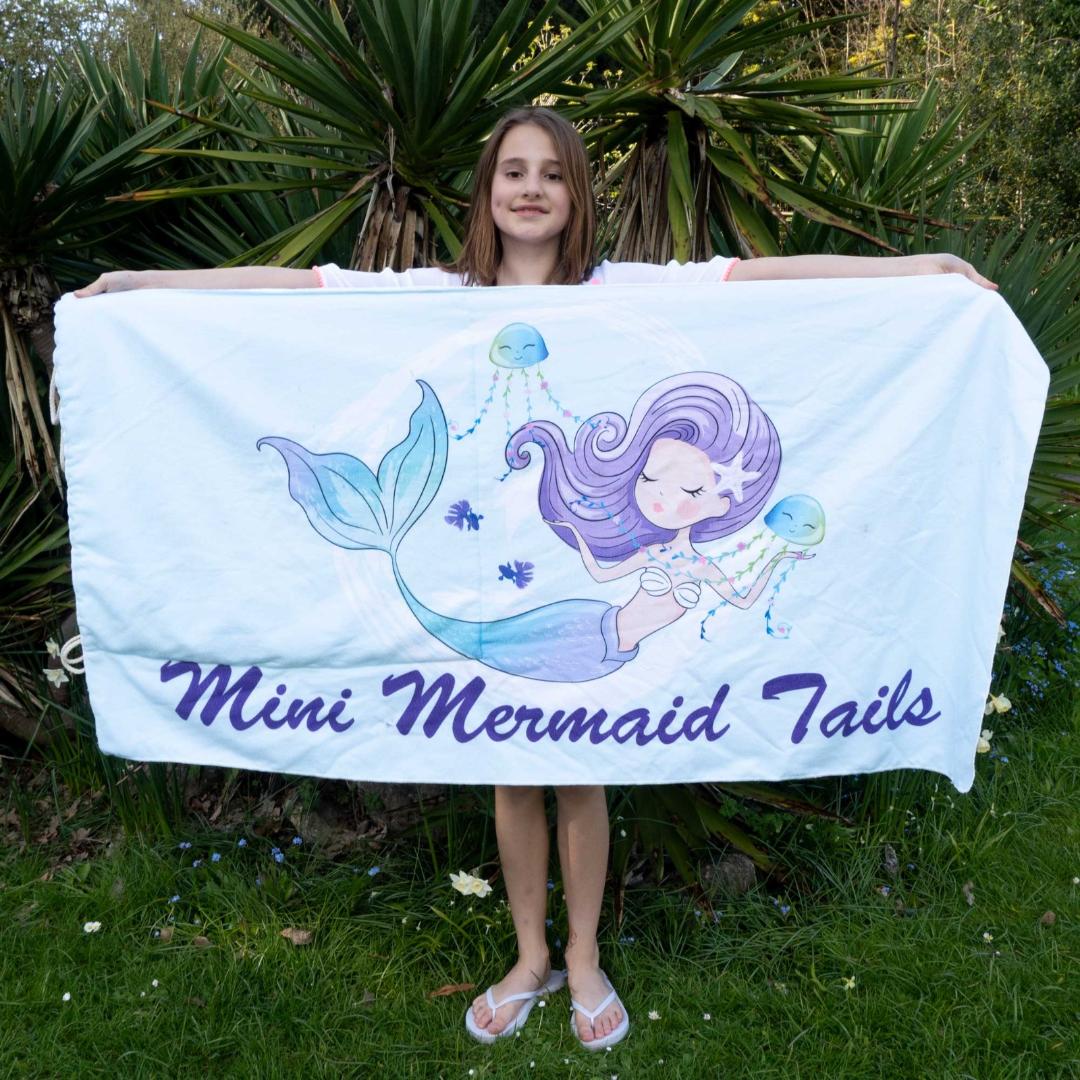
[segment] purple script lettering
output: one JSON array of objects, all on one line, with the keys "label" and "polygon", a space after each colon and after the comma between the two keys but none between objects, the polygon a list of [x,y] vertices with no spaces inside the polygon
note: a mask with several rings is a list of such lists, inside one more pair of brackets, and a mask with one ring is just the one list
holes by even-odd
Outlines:
[{"label": "purple script lettering", "polygon": [[[909,668],[893,690],[883,719],[872,723],[890,689],[883,685],[877,692],[877,699],[868,705],[858,720],[859,706],[855,701],[844,702],[828,710],[819,720],[819,730],[826,739],[838,734],[846,738],[861,729],[871,735],[886,727],[894,731],[904,724],[923,727],[940,717],[940,711],[931,713],[933,702],[931,691],[925,686],[899,716],[898,711],[910,687],[912,672]],[[798,745],[805,737],[816,710],[827,690],[826,681],[822,675],[808,672],[787,674],[768,680],[762,687],[762,700],[776,700],[783,694],[794,691],[811,690],[811,697],[792,728],[791,742]]]}]

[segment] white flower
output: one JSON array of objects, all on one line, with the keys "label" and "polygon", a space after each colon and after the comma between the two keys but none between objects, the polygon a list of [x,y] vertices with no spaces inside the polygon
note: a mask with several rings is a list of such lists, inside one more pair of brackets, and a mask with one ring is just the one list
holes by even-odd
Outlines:
[{"label": "white flower", "polygon": [[155,979],[152,980],[152,987],[157,988],[159,985],[159,980],[155,978]]},{"label": "white flower", "polygon": [[486,880],[461,871],[457,874],[450,873],[450,879],[455,889],[465,895],[475,895],[481,897],[485,897],[491,893],[492,889],[490,885]]},{"label": "white flower", "polygon": [[850,976],[843,979],[841,985],[845,991],[849,991],[855,988],[856,981],[854,976]]},{"label": "white flower", "polygon": [[703,1020],[708,1021],[712,1020],[711,1019],[711,1014],[707,1012],[703,1014]]},{"label": "white flower", "polygon": [[68,676],[62,668],[45,668],[43,671],[49,683],[56,687],[63,685],[69,681]]},{"label": "white flower", "polygon": [[60,649],[59,644],[53,639],[48,639],[46,643],[46,649],[47,653],[50,657],[57,658],[59,657]]},{"label": "white flower", "polygon": [[99,931],[102,924],[98,921],[91,921],[84,923],[83,929],[85,933],[93,933]]},{"label": "white flower", "polygon": [[999,644],[1005,635],[1005,630],[1003,624],[999,624],[999,627],[997,641]]},{"label": "white flower", "polygon": [[62,996],[62,1000],[66,1002],[71,1000],[71,996],[70,992],[65,992]]},{"label": "white flower", "polygon": [[542,999],[537,1000],[537,1004],[539,1008],[543,1008],[546,1006],[546,1002]]},{"label": "white flower", "polygon": [[978,740],[976,748],[976,753],[987,753],[991,749],[990,744],[990,740],[993,736],[993,731],[988,729],[983,729]]},{"label": "white flower", "polygon": [[988,932],[984,932],[982,935],[983,940],[988,943],[992,942],[994,939],[992,934]]},{"label": "white flower", "polygon": [[1080,885],[1080,877],[1074,876],[1072,879],[1072,884],[1075,885]]},{"label": "white flower", "polygon": [[1009,711],[1012,707],[1011,701],[1003,695],[997,695],[991,694],[984,708],[984,715],[989,715],[992,713],[1004,713]]},{"label": "white flower", "polygon": [[660,1019],[660,1015],[657,1011],[653,1010],[648,1013],[648,1019],[651,1021],[655,1021]]}]

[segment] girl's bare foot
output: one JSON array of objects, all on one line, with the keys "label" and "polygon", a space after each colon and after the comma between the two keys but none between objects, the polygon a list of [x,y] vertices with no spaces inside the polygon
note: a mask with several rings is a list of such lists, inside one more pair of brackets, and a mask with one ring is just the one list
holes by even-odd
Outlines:
[{"label": "girl's bare foot", "polygon": [[[595,1009],[611,991],[600,972],[598,947],[594,942],[591,947],[572,944],[568,945],[565,953],[571,997],[590,1010]],[[617,1000],[596,1017],[592,1024],[580,1011],[575,1010],[573,1015],[579,1037],[586,1042],[606,1036],[617,1027],[623,1018],[623,1011]]]},{"label": "girl's bare foot", "polygon": [[[527,960],[521,956],[502,981],[492,986],[492,994],[497,1006],[506,996],[539,989],[549,978],[551,971],[549,954],[545,952]],[[477,1026],[495,1035],[502,1031],[514,1018],[526,1001],[521,1000],[505,1004],[493,1014],[487,1003],[485,992],[473,999],[473,1016]]]}]

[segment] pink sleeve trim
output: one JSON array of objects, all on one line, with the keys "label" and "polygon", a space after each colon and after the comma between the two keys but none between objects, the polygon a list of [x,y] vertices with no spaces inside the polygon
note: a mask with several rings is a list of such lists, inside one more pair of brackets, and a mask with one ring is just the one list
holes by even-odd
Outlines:
[{"label": "pink sleeve trim", "polygon": [[311,268],[315,277],[317,288],[325,288],[326,286],[325,279],[319,266],[313,265]]},{"label": "pink sleeve trim", "polygon": [[728,281],[730,275],[735,265],[742,260],[738,257],[733,257],[729,262],[722,276],[721,281],[725,282]]}]

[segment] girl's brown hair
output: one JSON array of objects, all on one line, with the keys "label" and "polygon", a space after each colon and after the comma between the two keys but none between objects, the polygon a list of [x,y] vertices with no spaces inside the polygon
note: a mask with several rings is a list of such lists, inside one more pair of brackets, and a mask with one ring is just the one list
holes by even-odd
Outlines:
[{"label": "girl's brown hair", "polygon": [[457,259],[445,269],[460,274],[465,285],[494,286],[502,252],[501,239],[491,214],[491,188],[501,142],[507,131],[520,124],[534,124],[549,134],[553,141],[570,197],[570,215],[560,240],[559,255],[548,284],[579,284],[592,272],[595,237],[595,211],[588,156],[582,138],[572,125],[549,108],[531,106],[512,110],[500,119],[487,141],[476,166],[462,249]]}]

